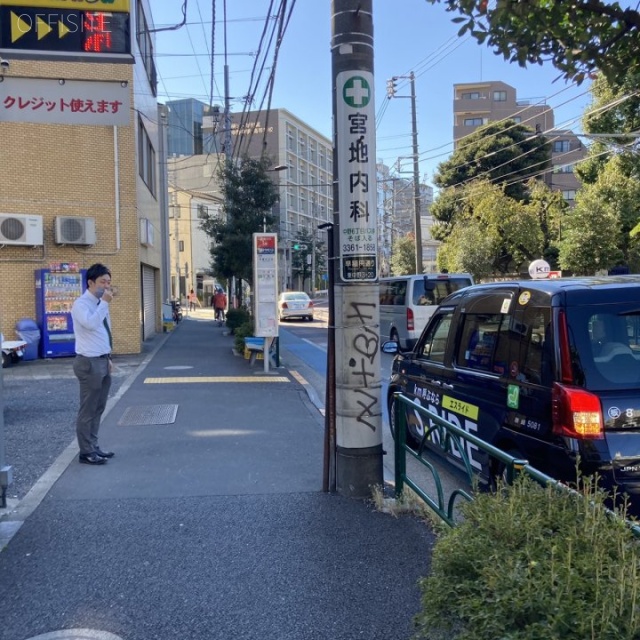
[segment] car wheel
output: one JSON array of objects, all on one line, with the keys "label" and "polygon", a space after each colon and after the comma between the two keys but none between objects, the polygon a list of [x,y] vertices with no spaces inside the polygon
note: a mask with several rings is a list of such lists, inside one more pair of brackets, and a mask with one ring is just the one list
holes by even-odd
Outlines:
[{"label": "car wheel", "polygon": [[[395,406],[397,402],[394,396],[390,396],[388,407],[389,415],[389,423],[391,434],[394,440],[396,436],[395,411]],[[412,449],[417,450],[420,444],[420,442],[413,434],[410,430],[407,424],[405,440],[406,444]]]},{"label": "car wheel", "polygon": [[314,316],[312,315],[310,316],[308,316],[308,320],[311,322],[315,321],[314,320]]}]

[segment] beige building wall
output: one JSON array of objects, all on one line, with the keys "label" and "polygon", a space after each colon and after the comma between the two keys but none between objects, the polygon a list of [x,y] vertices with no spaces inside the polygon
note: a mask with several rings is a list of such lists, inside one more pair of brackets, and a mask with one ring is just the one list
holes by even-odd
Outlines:
[{"label": "beige building wall", "polygon": [[[143,114],[151,142],[157,148],[157,105],[143,68],[136,52],[137,65],[124,64],[11,59],[6,76],[86,80],[106,80],[127,82],[130,89],[130,118],[127,126],[101,126],[0,122],[0,214],[34,214],[44,216],[44,247],[0,246],[0,329],[8,340],[15,338],[14,325],[19,318],[36,318],[34,271],[56,262],[74,262],[84,269],[97,261],[106,264],[112,272],[112,280],[121,290],[111,309],[115,353],[136,353],[141,351],[142,339],[141,266],[146,263],[159,271],[161,265],[159,229],[161,214],[156,196],[152,195],[139,176],[137,160],[138,140],[138,113]],[[54,220],[56,216],[95,217],[97,242],[92,246],[57,245],[54,241]],[[144,216],[157,231],[154,246],[142,247],[140,241],[140,220]],[[159,276],[158,278],[158,315],[153,324],[161,331]]]}]

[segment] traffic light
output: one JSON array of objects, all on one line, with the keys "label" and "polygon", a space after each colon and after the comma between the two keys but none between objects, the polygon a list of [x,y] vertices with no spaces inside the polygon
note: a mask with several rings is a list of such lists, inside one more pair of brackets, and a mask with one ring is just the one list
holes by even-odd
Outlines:
[{"label": "traffic light", "polygon": [[300,250],[301,246],[299,243],[296,243],[292,245],[292,250]]},{"label": "traffic light", "polygon": [[396,93],[397,89],[396,85],[397,79],[396,77],[392,77],[391,79],[387,80],[387,97],[390,98],[394,97]]}]

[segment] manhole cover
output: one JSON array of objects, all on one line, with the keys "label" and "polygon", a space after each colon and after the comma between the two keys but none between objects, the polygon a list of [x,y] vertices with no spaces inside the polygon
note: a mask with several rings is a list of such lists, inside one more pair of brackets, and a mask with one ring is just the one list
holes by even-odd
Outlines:
[{"label": "manhole cover", "polygon": [[156,425],[175,423],[178,406],[177,404],[166,404],[164,405],[158,405],[136,406],[128,407],[118,422],[118,426]]},{"label": "manhole cover", "polygon": [[31,640],[122,640],[119,636],[103,631],[87,629],[68,629],[44,634],[31,638]]}]

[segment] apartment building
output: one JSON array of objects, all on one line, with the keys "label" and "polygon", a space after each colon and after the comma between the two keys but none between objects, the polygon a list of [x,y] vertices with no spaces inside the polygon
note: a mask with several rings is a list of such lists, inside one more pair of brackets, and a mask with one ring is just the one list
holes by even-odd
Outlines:
[{"label": "apartment building", "polygon": [[[74,0],[73,10],[50,9],[51,3],[34,0],[27,6],[15,2],[0,7],[6,28],[0,32],[0,55],[4,61],[0,86],[0,138],[3,144],[0,180],[0,328],[7,338],[13,338],[16,320],[36,317],[35,270],[50,268],[79,271],[98,261],[109,266],[120,292],[111,308],[115,353],[140,353],[143,341],[161,329],[160,304],[161,299],[162,241],[166,224],[162,211],[164,183],[158,165],[162,134],[156,95],[153,24],[149,0]],[[53,330],[65,321],[62,305],[56,322],[40,330]]]},{"label": "apartment building", "polygon": [[503,82],[497,81],[482,82],[455,84],[453,107],[454,124],[453,131],[455,149],[461,145],[465,137],[482,125],[505,119],[509,119],[531,128],[534,132],[544,134],[552,145],[552,160],[553,168],[542,177],[552,189],[561,191],[566,201],[572,205],[580,185],[572,170],[575,163],[586,156],[587,150],[578,137],[570,130],[556,129],[553,109],[547,105],[543,99],[518,99],[516,89]]}]

